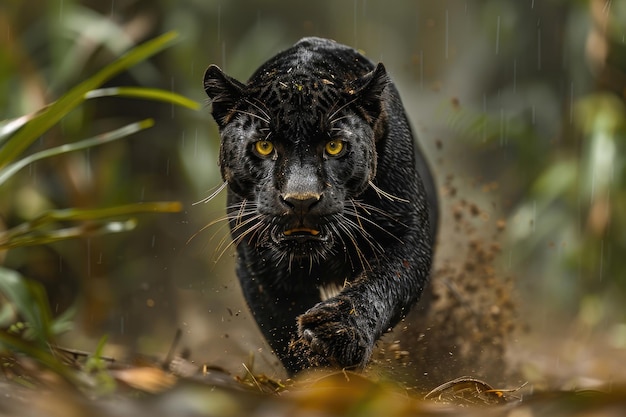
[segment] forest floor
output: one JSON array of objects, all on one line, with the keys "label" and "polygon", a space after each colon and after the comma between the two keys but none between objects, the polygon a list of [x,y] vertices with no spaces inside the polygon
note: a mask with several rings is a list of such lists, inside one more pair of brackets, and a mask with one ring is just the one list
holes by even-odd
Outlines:
[{"label": "forest floor", "polygon": [[[0,416],[116,416],[125,415],[158,417],[165,416],[445,416],[508,416],[512,417],[569,416],[609,417],[626,415],[626,387],[611,381],[602,381],[591,378],[575,381],[569,378],[570,388],[536,388],[536,384],[528,381],[517,386],[501,386],[470,376],[464,376],[445,382],[427,393],[381,377],[374,372],[366,373],[315,371],[292,380],[275,380],[255,373],[245,365],[242,374],[234,375],[220,369],[175,358],[166,363],[139,358],[132,363],[117,363],[111,358],[94,359],[80,352],[55,349],[56,354],[73,371],[71,380],[54,371],[42,367],[33,359],[19,354],[0,357],[4,376],[0,376]],[[549,373],[560,371],[535,357],[535,373],[542,365]],[[610,360],[601,364],[603,356],[594,355],[597,366],[611,367]]]}]

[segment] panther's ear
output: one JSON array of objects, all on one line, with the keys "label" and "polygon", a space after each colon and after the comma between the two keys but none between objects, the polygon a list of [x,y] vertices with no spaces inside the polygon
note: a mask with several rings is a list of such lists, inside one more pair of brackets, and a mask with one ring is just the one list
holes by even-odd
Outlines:
[{"label": "panther's ear", "polygon": [[212,114],[220,129],[229,121],[232,111],[239,100],[243,97],[244,93],[245,85],[233,78],[227,75],[216,65],[210,65],[204,75],[204,89],[211,101],[212,105]]},{"label": "panther's ear", "polygon": [[382,98],[384,90],[390,81],[383,63],[379,63],[374,70],[355,80],[352,84],[352,88],[349,93],[356,97],[355,105],[361,109],[366,120],[373,126],[378,124],[383,108],[383,102]]}]

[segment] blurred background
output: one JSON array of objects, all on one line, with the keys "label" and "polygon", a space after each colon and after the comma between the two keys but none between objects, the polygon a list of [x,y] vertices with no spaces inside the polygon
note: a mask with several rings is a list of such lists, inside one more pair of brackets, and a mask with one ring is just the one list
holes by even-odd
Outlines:
[{"label": "blurred background", "polygon": [[[262,63],[303,36],[322,36],[356,47],[374,61],[383,61],[399,89],[419,140],[432,164],[442,196],[443,211],[453,213],[443,224],[438,246],[438,264],[453,258],[457,242],[469,240],[451,221],[460,201],[479,206],[477,229],[497,227],[497,258],[492,265],[502,277],[512,279],[520,326],[529,330],[516,337],[516,360],[554,354],[550,340],[573,340],[559,352],[601,347],[602,357],[623,355],[626,344],[626,263],[619,261],[626,248],[626,181],[624,143],[626,128],[626,3],[608,0],[444,0],[438,1],[394,0],[297,1],[275,0],[112,0],[108,1],[36,0],[4,0],[0,5],[0,119],[9,119],[37,111],[135,45],[172,29],[182,34],[178,44],[107,83],[111,86],[141,85],[174,91],[206,105],[198,112],[165,104],[117,98],[91,99],[38,140],[31,152],[105,132],[129,122],[153,116],[156,126],[119,142],[35,163],[0,187],[0,228],[14,226],[52,208],[97,207],[161,200],[181,200],[183,213],[143,215],[136,231],[0,252],[0,263],[44,284],[56,314],[76,307],[75,326],[59,343],[90,352],[104,333],[109,335],[108,349],[120,355],[132,352],[164,357],[178,328],[191,358],[237,371],[245,361],[270,374],[282,375],[242,300],[234,273],[234,255],[224,223],[203,227],[224,214],[224,193],[206,204],[197,204],[221,184],[217,163],[218,135],[200,82],[207,66],[213,62],[242,82]],[[597,371],[585,369],[593,378]]]}]

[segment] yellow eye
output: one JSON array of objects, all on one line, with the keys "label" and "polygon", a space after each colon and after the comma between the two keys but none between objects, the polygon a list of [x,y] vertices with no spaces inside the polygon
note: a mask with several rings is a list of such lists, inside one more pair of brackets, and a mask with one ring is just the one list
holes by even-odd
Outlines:
[{"label": "yellow eye", "polygon": [[341,154],[344,149],[344,142],[340,140],[331,140],[326,143],[325,147],[325,151],[328,155],[333,156],[337,156]]},{"label": "yellow eye", "polygon": [[263,157],[268,156],[272,153],[274,149],[274,145],[269,141],[261,140],[263,141],[257,141],[255,144],[255,149],[258,154]]}]

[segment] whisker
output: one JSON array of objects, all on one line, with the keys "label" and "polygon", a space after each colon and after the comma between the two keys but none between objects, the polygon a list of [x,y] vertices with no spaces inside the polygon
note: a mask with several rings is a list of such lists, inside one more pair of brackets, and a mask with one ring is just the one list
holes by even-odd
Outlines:
[{"label": "whisker", "polygon": [[[186,242],[187,245],[201,233],[208,229],[209,228],[221,222],[225,222],[219,229],[215,231],[214,235],[225,227],[226,227],[228,223],[226,221],[230,219],[227,215],[223,217],[219,218],[212,221],[202,227],[191,236]],[[211,241],[213,237],[212,237],[208,240]]]},{"label": "whisker", "polygon": [[[251,234],[249,238],[248,242],[250,245],[256,236],[262,237],[261,236],[266,233],[267,233],[270,227],[271,227],[271,223],[263,222],[258,222],[265,224],[265,227],[261,228],[260,226],[253,231],[255,232]],[[257,244],[258,247],[258,243]]]},{"label": "whisker", "polygon": [[263,229],[262,226],[266,224],[261,221],[261,217],[259,216],[256,223],[249,227],[245,232],[238,236],[235,242],[238,246],[244,239],[248,238],[248,243],[252,244],[252,241],[257,233]]},{"label": "whisker", "polygon": [[371,270],[372,268],[369,262],[366,258],[358,244],[356,238],[352,232],[343,222],[339,221],[338,226],[346,235],[352,244],[356,252],[359,261],[363,270]]},{"label": "whisker", "polygon": [[[247,226],[251,223],[259,220],[263,217],[259,214],[257,214],[243,221],[239,219],[235,226],[231,229],[231,233],[234,235],[238,233],[239,231]],[[239,236],[241,235],[237,235],[237,239]]]},{"label": "whisker", "polygon": [[196,202],[192,203],[192,205],[195,205],[203,203],[208,203],[227,187],[228,183],[225,181],[220,185],[216,187],[218,188],[214,191],[207,197],[203,199]]},{"label": "whisker", "polygon": [[368,182],[370,186],[376,192],[379,197],[380,198],[384,197],[391,201],[397,201],[407,203],[411,201],[397,197],[391,194],[386,192],[378,187],[370,180]]},{"label": "whisker", "polygon": [[292,266],[294,259],[294,255],[291,251],[289,254],[288,268],[288,272],[291,273],[292,273]]},{"label": "whisker", "polygon": [[248,200],[247,199],[243,199],[240,206],[236,218],[235,216],[236,221],[235,223],[237,226],[240,222],[242,218],[244,211],[245,213],[245,208],[247,204]]},{"label": "whisker", "polygon": [[315,253],[314,254],[309,256],[309,275],[311,274],[313,266],[314,260],[314,258],[317,263],[318,255],[319,254]]},{"label": "whisker", "polygon": [[261,107],[257,104],[249,100],[250,99],[245,99],[245,101],[254,107],[261,112],[263,116],[267,119],[266,121],[269,125],[271,118],[267,112]]},{"label": "whisker", "polygon": [[351,199],[354,204],[355,205],[369,215],[375,214],[379,214],[403,226],[408,227],[407,225],[399,220],[388,212],[384,210],[379,207],[366,203],[360,200]]},{"label": "whisker", "polygon": [[[347,246],[343,237],[339,230],[335,224],[330,224],[330,226],[332,230],[339,239],[341,241],[346,259],[350,262],[352,269],[354,269],[354,263],[352,259],[347,252]],[[336,215],[335,218],[341,219],[341,215]],[[364,265],[361,266],[364,267]]]},{"label": "whisker", "polygon": [[[236,216],[232,216],[232,213],[229,219],[230,221],[235,220],[234,226],[232,223],[231,226],[231,234],[234,241],[240,242],[242,236],[246,236],[251,231],[244,229],[252,224],[252,227],[256,227],[255,222],[262,223],[262,215],[257,213],[253,210],[243,210],[243,206],[242,209],[238,211]],[[240,232],[242,229],[244,230],[240,235]]]},{"label": "whisker", "polygon": [[354,215],[356,218],[358,224],[361,229],[364,230],[364,228],[361,222],[361,217],[358,212],[356,208],[356,206],[354,200],[351,199],[350,201],[353,206],[354,210]]},{"label": "whisker", "polygon": [[240,211],[241,205],[245,203],[246,207],[248,207],[248,212],[252,212],[256,209],[257,205],[258,204],[254,202],[246,199],[244,199],[240,202],[236,202],[230,205],[226,206],[226,211],[231,213],[235,211]]},{"label": "whisker", "polygon": [[[350,199],[354,209],[344,208],[344,212],[342,215],[344,221],[350,226],[361,234],[372,250],[374,255],[378,258],[377,253],[382,255],[385,253],[385,249],[374,238],[365,228],[364,223],[372,226],[388,235],[400,243],[403,243],[402,239],[389,231],[373,220],[360,214],[356,208],[360,202]],[[388,213],[374,206],[370,206],[370,208],[392,218]],[[348,216],[355,217],[355,221],[351,220]]]},{"label": "whisker", "polygon": [[[225,244],[230,238],[231,234],[236,233],[243,228],[261,219],[261,215],[256,213],[256,204],[244,199],[242,202],[226,206],[227,213],[220,217],[209,222],[191,236],[187,241],[188,244],[201,233],[214,225],[223,223],[209,238],[209,242],[213,240],[216,236],[235,219],[235,224],[231,228],[231,233],[225,233],[221,235],[221,239],[216,246],[216,251],[220,251],[220,255],[217,257],[216,261],[220,259],[226,251],[232,244]],[[244,236],[251,232],[246,230]]]},{"label": "whisker", "polygon": [[[249,221],[256,220],[257,222],[246,229],[236,238],[231,240],[229,243],[224,246],[223,241],[218,248],[218,250],[221,250],[216,260],[222,259],[221,258],[226,252],[231,247],[239,245],[246,237],[248,235],[261,227],[264,223],[260,220],[262,216],[258,215],[240,224],[247,224]],[[221,249],[223,245],[223,249]]]},{"label": "whisker", "polygon": [[[187,240],[186,244],[188,244],[201,233],[211,227],[222,222],[226,223],[215,232],[217,232],[227,226],[229,221],[235,217],[231,214],[233,213],[228,213],[221,217],[215,219],[211,221],[202,227],[196,232]],[[250,215],[254,213],[254,209],[250,209],[249,212],[242,214],[245,215]],[[233,208],[231,205],[229,208]]]},{"label": "whisker", "polygon": [[284,262],[287,253],[285,252],[287,251],[279,251],[280,255],[276,258],[276,266],[279,267],[282,262]]},{"label": "whisker", "polygon": [[369,245],[371,248],[376,258],[378,259],[376,253],[384,254],[385,252],[384,248],[378,243],[374,241],[372,236],[363,228],[356,223],[345,216],[343,216],[344,221],[349,225],[355,230],[359,232],[360,234]]},{"label": "whisker", "polygon": [[[336,123],[341,120],[346,119],[350,117],[350,115],[346,115],[332,119],[329,123],[332,128],[332,125]],[[340,111],[341,109],[337,110]]]},{"label": "whisker", "polygon": [[340,120],[340,118],[336,119],[333,119],[339,112],[347,107],[357,101],[358,97],[355,97],[355,98],[349,101],[341,106],[336,110],[328,117],[330,126],[336,122],[336,121]]},{"label": "whisker", "polygon": [[333,137],[342,136],[345,138],[349,138],[349,137],[353,136],[353,132],[347,129],[339,128],[331,128],[328,134],[331,138]]},{"label": "whisker", "polygon": [[[344,213],[353,217],[355,217],[359,227],[361,230],[365,230],[365,228],[361,222],[362,221],[374,227],[378,230],[382,232],[395,239],[399,243],[404,243],[401,239],[379,224],[371,219],[360,215],[356,210],[344,209]],[[373,235],[372,237],[368,232],[368,236],[373,239]],[[397,222],[401,225],[403,223]]]}]

